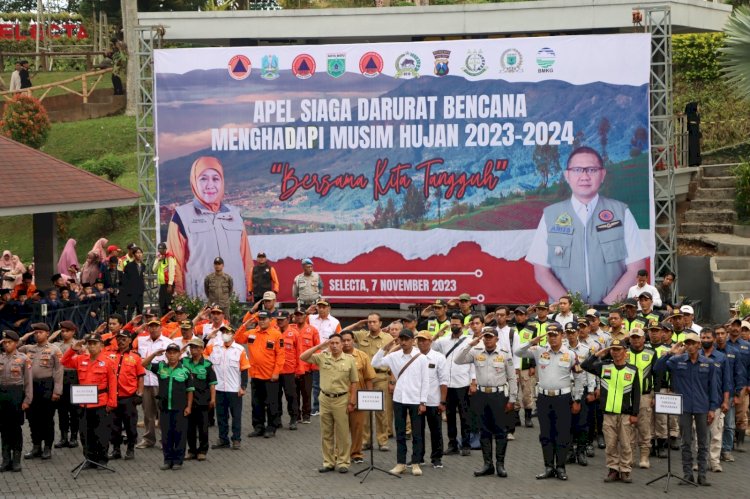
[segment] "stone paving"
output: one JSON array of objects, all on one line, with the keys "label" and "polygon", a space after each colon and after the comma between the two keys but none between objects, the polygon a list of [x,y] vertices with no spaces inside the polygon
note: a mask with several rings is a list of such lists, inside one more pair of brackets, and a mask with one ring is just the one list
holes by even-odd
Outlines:
[{"label": "stone paving", "polygon": [[[422,478],[406,475],[399,479],[374,470],[363,484],[352,474],[366,465],[354,465],[348,474],[330,473],[322,475],[316,471],[321,464],[318,418],[314,417],[311,425],[299,425],[299,431],[279,430],[273,439],[245,438],[250,429],[250,399],[245,397],[242,450],[210,450],[206,462],[188,461],[180,471],[159,471],[163,455],[158,447],[136,451],[136,459],[131,461],[111,461],[116,473],[92,470],[83,471],[77,481],[73,480],[70,471],[81,459],[81,449],[54,449],[51,461],[23,460],[23,473],[0,473],[0,497],[73,497],[77,498],[152,497],[358,497],[382,498],[405,497],[434,497],[603,498],[664,497],[664,480],[648,487],[646,482],[666,471],[666,459],[652,459],[652,469],[634,471],[632,484],[606,484],[602,482],[605,472],[603,451],[597,450],[588,467],[568,465],[569,481],[550,480],[536,481],[533,476],[543,469],[537,429],[518,428],[516,440],[509,443],[506,467],[510,476],[505,479],[493,477],[473,478],[472,471],[481,465],[480,451],[472,451],[471,457],[449,456],[444,458],[445,469],[436,470],[426,465]],[[704,489],[670,484],[669,494],[683,498],[703,497],[707,494],[716,497],[747,497],[750,480],[746,471],[750,458],[750,454],[735,453],[736,463],[723,463],[724,473],[709,473],[712,487]],[[375,452],[375,465],[388,470],[395,464],[395,439],[390,452]],[[680,473],[679,452],[673,451],[673,471]],[[25,426],[25,451],[28,447],[28,426]],[[211,441],[215,441],[216,429],[211,427]]]}]

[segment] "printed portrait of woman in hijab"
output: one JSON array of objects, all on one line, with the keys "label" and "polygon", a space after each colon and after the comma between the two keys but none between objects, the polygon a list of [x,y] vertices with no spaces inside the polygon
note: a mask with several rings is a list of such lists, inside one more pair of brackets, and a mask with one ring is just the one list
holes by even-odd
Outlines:
[{"label": "printed portrait of woman in hijab", "polygon": [[196,159],[192,166],[189,179],[194,197],[192,202],[177,207],[172,215],[167,234],[167,248],[173,253],[177,263],[174,284],[176,292],[206,299],[203,284],[206,276],[214,271],[213,261],[217,257],[222,257],[224,261],[224,271],[232,277],[234,282],[234,291],[242,302],[247,299],[247,285],[252,276],[253,261],[245,227],[238,208],[223,202],[225,194],[225,183],[223,167],[216,157],[204,156]]}]

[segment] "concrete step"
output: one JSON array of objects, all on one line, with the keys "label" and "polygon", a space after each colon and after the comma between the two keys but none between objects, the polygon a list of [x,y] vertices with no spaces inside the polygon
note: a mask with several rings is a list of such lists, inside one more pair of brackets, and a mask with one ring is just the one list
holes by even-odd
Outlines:
[{"label": "concrete step", "polygon": [[732,234],[734,230],[734,225],[730,222],[685,222],[680,225],[680,232],[688,234],[693,234],[700,233],[704,234],[715,233]]},{"label": "concrete step", "polygon": [[728,269],[724,270],[715,270],[713,273],[714,278],[719,282],[725,283],[733,281],[745,281],[750,280],[750,269],[743,270],[735,269]]},{"label": "concrete step", "polygon": [[736,191],[734,187],[730,187],[728,188],[698,188],[696,191],[695,199],[709,199],[714,200],[721,199],[719,200],[725,199],[734,201],[735,193]]},{"label": "concrete step", "polygon": [[701,167],[702,177],[724,177],[732,175],[731,170],[732,166],[720,165],[705,165]]},{"label": "concrete step", "polygon": [[735,205],[734,198],[720,199],[694,199],[691,203],[690,208],[693,209],[706,211],[707,210],[734,210]]},{"label": "concrete step", "polygon": [[737,220],[737,213],[733,210],[699,210],[689,209],[685,214],[685,218],[686,222],[719,222],[732,223]]},{"label": "concrete step", "polygon": [[736,183],[736,178],[732,176],[722,177],[705,177],[705,176],[701,179],[699,187],[704,188],[731,188],[735,187]]},{"label": "concrete step", "polygon": [[734,228],[734,234],[740,237],[749,238],[750,238],[750,225],[735,225]]},{"label": "concrete step", "polygon": [[743,292],[746,296],[750,296],[750,280],[738,280],[736,281],[723,281],[719,283],[720,290],[724,292]]},{"label": "concrete step", "polygon": [[727,293],[729,297],[729,301],[733,304],[743,300],[746,298],[750,297],[750,291],[745,291],[747,292],[731,292]]},{"label": "concrete step", "polygon": [[714,233],[682,233],[677,235],[678,242],[691,243],[699,242],[715,248],[720,255],[732,257],[750,257],[750,239],[736,236],[734,234]]},{"label": "concrete step", "polygon": [[715,257],[716,267],[717,271],[727,271],[732,270],[736,271],[745,270],[750,270],[750,258],[740,257],[732,257],[718,256]]}]

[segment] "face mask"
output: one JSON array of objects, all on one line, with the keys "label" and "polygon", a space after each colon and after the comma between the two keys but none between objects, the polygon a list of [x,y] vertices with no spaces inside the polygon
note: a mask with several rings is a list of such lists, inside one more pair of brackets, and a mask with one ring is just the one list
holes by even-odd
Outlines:
[{"label": "face mask", "polygon": [[701,342],[701,345],[703,349],[707,349],[712,347],[713,346],[713,342],[707,341],[709,342]]},{"label": "face mask", "polygon": [[461,331],[463,329],[460,326],[458,327],[451,327],[451,331],[454,333],[457,333]]},{"label": "face mask", "polygon": [[222,339],[224,343],[227,343],[233,340],[233,335],[227,333],[223,333],[222,335]]}]

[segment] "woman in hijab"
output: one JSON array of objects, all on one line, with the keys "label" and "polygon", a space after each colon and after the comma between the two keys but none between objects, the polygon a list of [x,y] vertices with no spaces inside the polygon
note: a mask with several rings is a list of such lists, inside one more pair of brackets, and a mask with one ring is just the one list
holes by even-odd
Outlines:
[{"label": "woman in hijab", "polygon": [[10,250],[4,250],[2,256],[0,259],[0,268],[4,269],[7,271],[13,271],[12,254]]},{"label": "woman in hijab", "polygon": [[216,157],[203,156],[196,159],[191,168],[190,177],[191,188],[194,196],[193,201],[175,209],[168,228],[167,245],[173,253],[177,263],[174,283],[176,292],[206,298],[203,285],[205,277],[214,271],[213,262],[216,257],[222,257],[224,261],[224,271],[233,278],[235,292],[243,302],[247,297],[247,283],[251,282],[253,262],[246,230],[239,209],[223,202],[225,190],[223,167]]},{"label": "woman in hijab", "polygon": [[104,238],[99,238],[90,251],[97,253],[99,258],[99,262],[103,262],[107,260],[108,257],[107,248],[108,239]]},{"label": "woman in hijab", "polygon": [[21,261],[18,255],[11,255],[11,271],[5,276],[10,276],[14,277],[13,286],[14,287],[22,283],[23,279],[23,275],[27,270]]},{"label": "woman in hijab", "polygon": [[76,240],[70,238],[66,243],[58,261],[57,268],[57,272],[63,275],[67,274],[69,275],[71,265],[76,265],[77,268],[80,267],[76,253]]},{"label": "woman in hijab", "polygon": [[92,285],[96,279],[100,277],[100,261],[99,254],[94,251],[90,251],[87,256],[86,262],[84,263],[80,278],[82,283],[88,283]]}]

